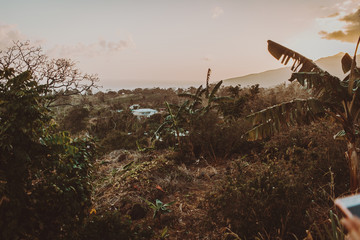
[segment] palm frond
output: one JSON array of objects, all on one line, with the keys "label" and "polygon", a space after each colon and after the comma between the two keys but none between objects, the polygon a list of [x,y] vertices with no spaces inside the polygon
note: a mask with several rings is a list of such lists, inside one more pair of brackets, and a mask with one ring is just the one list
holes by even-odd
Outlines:
[{"label": "palm frond", "polygon": [[230,102],[234,101],[234,98],[227,96],[221,96],[219,97],[214,97],[212,98],[212,102],[216,103],[220,104],[218,103]]},{"label": "palm frond", "polygon": [[203,89],[202,85],[200,85],[196,91],[195,96],[201,96],[202,94],[206,89]]},{"label": "palm frond", "polygon": [[254,127],[252,129],[245,133],[243,137],[247,138],[249,140],[256,140],[261,139],[272,136],[274,134],[285,128],[285,129],[292,125],[299,125],[308,124],[318,119],[320,115],[324,113],[324,109],[321,102],[316,99],[311,98],[309,99],[298,99],[283,103],[275,105],[250,115],[247,118],[251,123]]},{"label": "palm frond", "polygon": [[353,59],[352,58],[352,63],[351,65],[349,81],[348,90],[349,94],[353,94],[353,88],[354,82],[356,78],[359,78],[359,74],[358,76],[356,69],[356,55],[360,41],[360,36],[359,38],[356,47]]},{"label": "palm frond", "polygon": [[182,115],[184,111],[185,111],[188,106],[189,102],[189,100],[186,100],[179,108],[175,116],[176,119],[180,118],[180,115]]},{"label": "palm frond", "polygon": [[291,58],[294,62],[291,68],[292,71],[297,72],[322,72],[324,71],[311,60],[296,52],[277,43],[270,40],[268,40],[268,50],[271,54],[273,56],[278,60],[282,59],[281,60],[281,63],[285,65],[289,62]]},{"label": "palm frond", "polygon": [[151,141],[152,141],[158,137],[156,136],[159,136],[161,132],[162,132],[165,127],[167,127],[168,122],[166,121],[162,123],[157,129],[154,133],[152,137],[151,136]]},{"label": "palm frond", "polygon": [[315,95],[315,96],[324,101],[340,102],[341,101],[349,98],[349,95],[347,93],[347,85],[338,78],[332,75],[327,72],[300,72],[298,73],[293,73],[289,81],[297,80],[301,85],[308,89],[311,89]]},{"label": "palm frond", "polygon": [[212,100],[215,96],[215,95],[221,86],[223,82],[222,80],[218,82],[212,90],[209,97],[209,101],[213,101]]}]

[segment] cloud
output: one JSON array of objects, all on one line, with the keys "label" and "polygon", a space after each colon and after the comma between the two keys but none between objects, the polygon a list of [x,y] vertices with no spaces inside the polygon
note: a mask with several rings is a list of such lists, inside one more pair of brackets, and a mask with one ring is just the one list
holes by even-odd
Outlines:
[{"label": "cloud", "polygon": [[327,25],[331,29],[319,31],[319,33],[324,39],[333,40],[338,40],[344,42],[356,42],[360,34],[360,5],[355,1],[348,0],[341,3],[335,4],[337,12],[327,17],[319,20],[323,23],[324,27]]},{"label": "cloud", "polygon": [[224,13],[224,10],[220,7],[216,6],[218,7],[214,7],[212,10],[212,18],[215,19],[217,18]]},{"label": "cloud", "polygon": [[344,42],[355,42],[358,38],[360,34],[360,9],[358,9],[355,13],[351,13],[342,17],[338,18],[338,21],[344,22],[345,23],[344,30],[330,31],[320,31],[320,35],[325,39],[334,40],[338,40]]},{"label": "cloud", "polygon": [[48,54],[53,56],[68,57],[78,56],[93,57],[98,56],[109,53],[114,53],[119,52],[125,49],[135,48],[135,44],[131,36],[126,40],[113,41],[109,41],[101,39],[96,42],[88,44],[80,43],[73,45],[57,45],[48,51]]},{"label": "cloud", "polygon": [[331,14],[326,18],[334,18],[340,15],[340,13],[338,12]]},{"label": "cloud", "polygon": [[14,41],[23,41],[25,40],[25,36],[17,29],[15,25],[12,25],[0,24],[0,50],[8,47],[11,46]]}]

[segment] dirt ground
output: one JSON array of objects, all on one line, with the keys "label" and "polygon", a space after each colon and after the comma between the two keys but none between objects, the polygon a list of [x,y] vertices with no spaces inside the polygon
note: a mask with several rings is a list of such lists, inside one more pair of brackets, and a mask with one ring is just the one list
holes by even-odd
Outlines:
[{"label": "dirt ground", "polygon": [[[199,159],[190,166],[174,163],[174,153],[169,151],[140,153],[135,151],[118,150],[106,155],[96,161],[95,190],[93,197],[94,207],[97,212],[106,211],[118,211],[131,217],[134,225],[143,224],[152,229],[155,234],[154,239],[222,239],[230,231],[224,226],[219,226],[210,220],[207,214],[206,196],[221,180],[227,170],[227,164],[209,165],[205,159]],[[172,212],[158,211],[154,219],[154,210],[150,208],[151,203],[156,204],[156,200],[160,200],[164,204],[174,202],[171,206],[164,207]]]}]

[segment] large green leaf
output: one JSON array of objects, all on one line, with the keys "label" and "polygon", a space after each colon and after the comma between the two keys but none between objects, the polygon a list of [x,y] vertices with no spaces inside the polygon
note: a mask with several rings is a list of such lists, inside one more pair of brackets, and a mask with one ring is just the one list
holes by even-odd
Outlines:
[{"label": "large green leaf", "polygon": [[265,138],[271,136],[279,131],[287,128],[291,125],[299,125],[308,124],[318,119],[325,111],[322,104],[319,100],[312,98],[308,99],[298,99],[283,103],[275,105],[250,115],[247,118],[254,127],[242,136],[250,140],[256,140]]}]

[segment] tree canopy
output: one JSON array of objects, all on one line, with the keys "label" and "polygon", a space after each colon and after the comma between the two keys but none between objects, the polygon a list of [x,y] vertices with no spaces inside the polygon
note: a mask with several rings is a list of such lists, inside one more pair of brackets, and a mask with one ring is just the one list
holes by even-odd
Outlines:
[{"label": "tree canopy", "polygon": [[6,69],[11,70],[17,75],[27,71],[31,73],[33,79],[39,84],[45,86],[43,95],[47,96],[43,100],[45,106],[55,106],[60,104],[56,102],[59,98],[77,94],[82,94],[97,86],[96,84],[99,80],[97,75],[83,74],[76,66],[75,62],[69,59],[62,58],[58,59],[52,59],[45,55],[41,47],[32,46],[29,41],[25,42],[15,41],[13,45],[4,50],[0,50],[0,69]]}]

